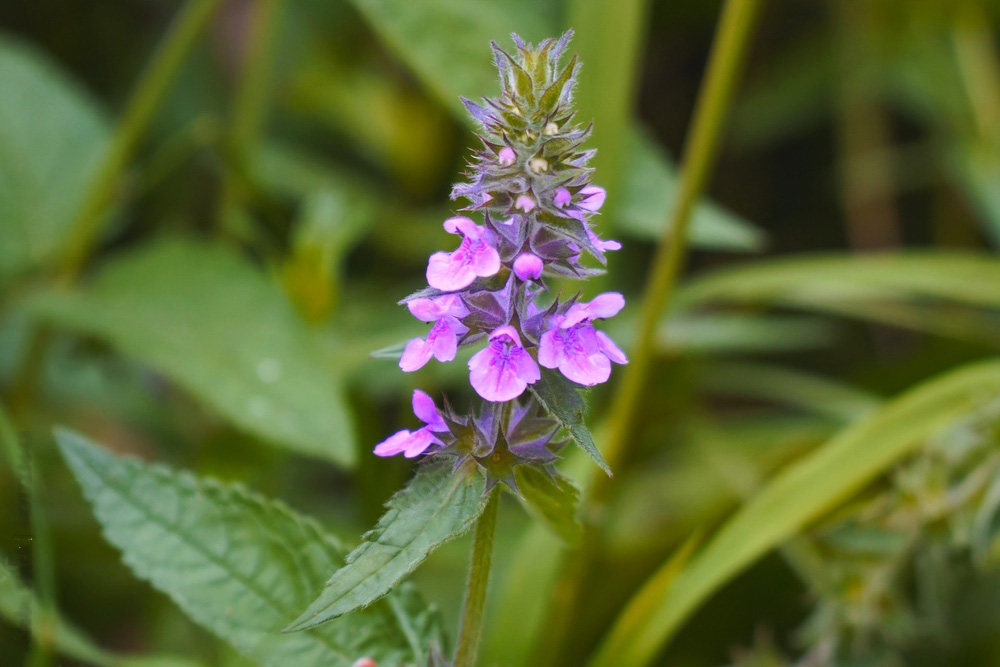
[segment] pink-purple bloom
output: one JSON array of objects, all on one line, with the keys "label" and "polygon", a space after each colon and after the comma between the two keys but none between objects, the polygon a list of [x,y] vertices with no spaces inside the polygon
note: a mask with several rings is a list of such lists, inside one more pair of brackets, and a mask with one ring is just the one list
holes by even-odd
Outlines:
[{"label": "pink-purple bloom", "polygon": [[512,326],[506,325],[498,328],[491,333],[487,347],[474,355],[469,361],[470,381],[473,387],[480,396],[489,401],[500,402],[512,400],[521,394],[527,386],[539,380],[541,376],[537,363],[523,347],[517,331]]},{"label": "pink-purple bloom", "polygon": [[421,321],[434,323],[426,338],[414,338],[408,342],[400,359],[399,366],[404,372],[412,372],[424,366],[432,356],[439,361],[445,362],[454,359],[457,349],[457,338],[468,330],[459,320],[469,314],[459,294],[448,294],[434,298],[419,298],[409,301],[407,305],[411,313]]},{"label": "pink-purple bloom", "polygon": [[515,260],[513,264],[513,270],[516,276],[522,281],[537,280],[541,276],[544,266],[543,261],[536,254],[526,252],[519,255]]},{"label": "pink-purple bloom", "polygon": [[569,379],[579,384],[590,386],[606,382],[610,375],[610,361],[620,364],[627,364],[627,358],[620,348],[604,333],[593,328],[592,320],[610,317],[619,312],[624,305],[624,299],[619,293],[606,293],[595,297],[592,301],[573,304],[565,314],[556,316],[553,320],[554,326],[542,335],[539,343],[538,362],[548,368],[557,368]]},{"label": "pink-purple bloom", "polygon": [[413,412],[420,420],[424,422],[425,426],[414,431],[404,430],[399,431],[376,446],[373,452],[378,456],[392,456],[402,453],[407,458],[417,457],[433,444],[442,444],[440,440],[434,433],[446,433],[449,429],[431,397],[422,391],[414,390],[412,401]]},{"label": "pink-purple bloom", "polygon": [[563,208],[567,206],[572,201],[572,194],[565,188],[558,188],[554,194],[553,201],[556,207]]},{"label": "pink-purple bloom", "polygon": [[445,221],[444,227],[447,232],[462,234],[463,239],[458,249],[450,253],[442,252],[435,253],[430,257],[426,273],[427,280],[431,287],[447,291],[453,291],[465,288],[478,277],[487,277],[495,274],[499,271],[501,264],[500,256],[493,244],[494,233],[488,229],[474,223],[471,219],[464,217],[453,217]]}]

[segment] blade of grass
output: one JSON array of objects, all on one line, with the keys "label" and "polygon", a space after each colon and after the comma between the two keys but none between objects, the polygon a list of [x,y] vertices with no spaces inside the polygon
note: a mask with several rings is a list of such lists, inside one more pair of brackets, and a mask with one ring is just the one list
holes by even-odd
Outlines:
[{"label": "blade of grass", "polygon": [[[689,616],[718,589],[767,552],[784,542],[803,527],[851,496],[945,424],[972,408],[979,400],[1000,394],[1000,358],[963,367],[932,379],[898,397],[868,417],[848,427],[816,451],[783,470],[721,528],[701,552],[694,556],[659,603],[651,606],[644,588],[633,598],[598,651],[596,665],[607,665],[613,655],[616,665],[648,665]],[[635,622],[639,605],[642,609],[642,623]],[[627,638],[621,633],[628,628]]]}]

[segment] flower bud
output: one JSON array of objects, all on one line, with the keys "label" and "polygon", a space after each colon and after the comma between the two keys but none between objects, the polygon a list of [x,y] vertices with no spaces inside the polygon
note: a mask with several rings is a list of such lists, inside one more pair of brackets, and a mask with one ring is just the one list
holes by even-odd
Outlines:
[{"label": "flower bud", "polygon": [[518,256],[515,260],[513,266],[513,270],[516,276],[523,281],[534,280],[540,278],[544,265],[542,259],[531,253],[526,252]]},{"label": "flower bud", "polygon": [[516,160],[516,153],[509,147],[505,147],[498,152],[498,161],[501,166],[512,166]]},{"label": "flower bud", "polygon": [[536,204],[535,200],[530,195],[522,194],[516,199],[515,208],[524,212],[527,213],[531,211],[535,208]]},{"label": "flower bud", "polygon": [[534,173],[539,174],[547,171],[549,166],[547,160],[541,157],[534,157],[529,163],[529,167]]}]

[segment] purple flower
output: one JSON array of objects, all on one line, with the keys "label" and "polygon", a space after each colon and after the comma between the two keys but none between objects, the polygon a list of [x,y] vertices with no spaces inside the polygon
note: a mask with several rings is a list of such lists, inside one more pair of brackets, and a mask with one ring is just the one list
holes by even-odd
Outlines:
[{"label": "purple flower", "polygon": [[537,363],[521,345],[520,337],[512,326],[501,326],[490,334],[488,347],[473,355],[469,362],[471,384],[480,396],[489,401],[500,402],[512,400],[521,394],[527,386],[539,380],[541,376]]},{"label": "purple flower", "polygon": [[619,293],[606,293],[595,297],[592,301],[572,305],[565,314],[554,318],[555,326],[544,333],[540,338],[538,360],[541,365],[550,368],[557,368],[569,379],[579,384],[590,386],[605,382],[610,376],[610,361],[621,364],[627,363],[627,358],[620,348],[605,334],[594,329],[591,320],[612,317],[624,306],[624,298]]},{"label": "purple flower", "polygon": [[399,431],[376,446],[373,452],[378,456],[391,456],[401,453],[407,458],[412,458],[422,453],[432,444],[442,444],[434,432],[445,432],[449,430],[443,418],[440,414],[432,398],[420,390],[414,390],[412,401],[413,413],[427,425],[415,431],[403,430]]},{"label": "purple flower", "polygon": [[404,372],[412,372],[424,366],[432,356],[442,362],[454,360],[457,348],[457,337],[469,330],[458,320],[470,313],[458,294],[449,294],[434,298],[417,298],[407,303],[410,312],[421,321],[435,323],[429,332],[426,339],[416,338],[408,342],[400,359],[399,366]]},{"label": "purple flower", "polygon": [[427,281],[431,287],[447,291],[458,290],[468,286],[478,277],[486,277],[496,274],[502,265],[499,254],[493,244],[493,232],[474,223],[471,219],[463,217],[454,217],[444,221],[444,228],[451,233],[462,233],[463,239],[458,249],[450,253],[438,252],[431,255],[426,272]]},{"label": "purple flower", "polygon": [[519,255],[515,260],[513,264],[513,270],[516,276],[522,281],[537,280],[541,275],[544,265],[542,260],[538,256],[531,253],[526,252]]},{"label": "purple flower", "polygon": [[501,166],[512,166],[516,160],[516,153],[509,147],[503,147],[498,154],[498,161]]}]

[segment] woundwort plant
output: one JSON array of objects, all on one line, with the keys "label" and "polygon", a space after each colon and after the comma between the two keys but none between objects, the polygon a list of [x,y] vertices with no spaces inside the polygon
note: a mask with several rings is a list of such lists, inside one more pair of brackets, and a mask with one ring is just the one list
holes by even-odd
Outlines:
[{"label": "woundwort plant", "polygon": [[486,99],[482,105],[462,99],[480,126],[483,147],[474,154],[466,182],[454,185],[451,198],[464,201],[463,215],[444,220],[444,230],[461,238],[456,250],[431,254],[426,272],[429,287],[402,300],[415,317],[432,325],[426,337],[413,339],[405,347],[398,365],[407,373],[423,367],[432,357],[443,363],[455,359],[457,348],[486,343],[469,361],[471,387],[485,400],[480,411],[462,416],[447,406],[439,410],[430,396],[418,390],[413,395],[413,411],[426,425],[414,431],[401,430],[374,448],[378,456],[446,455],[456,457],[456,469],[469,459],[479,463],[487,477],[487,491],[500,479],[515,489],[512,466],[523,464],[545,466],[554,460],[561,425],[527,389],[542,380],[542,369],[552,369],[577,385],[590,386],[608,381],[612,363],[626,364],[626,356],[613,341],[593,324],[620,312],[625,302],[619,293],[604,293],[584,301],[579,294],[565,299],[551,293],[546,283],[547,278],[586,278],[598,272],[581,264],[583,254],[604,262],[606,251],[620,249],[619,242],[601,240],[592,229],[591,217],[603,206],[606,191],[590,183],[591,171],[586,165],[594,152],[581,147],[591,130],[573,123],[572,93],[579,67],[575,57],[562,68],[559,61],[572,33],[568,31],[562,38],[546,40],[535,48],[514,36],[518,55],[511,56],[493,44],[502,87],[501,97]]},{"label": "woundwort plant", "polygon": [[559,449],[573,439],[607,469],[584,424],[581,389],[608,381],[613,363],[627,364],[625,353],[595,324],[624,308],[623,295],[611,292],[588,297],[555,294],[548,284],[555,279],[584,279],[601,272],[582,263],[586,255],[604,264],[606,251],[620,249],[620,243],[598,237],[591,222],[605,201],[605,190],[591,183],[590,151],[582,146],[591,129],[573,122],[572,95],[579,66],[576,58],[560,63],[572,32],[533,47],[514,35],[516,56],[493,46],[502,88],[501,96],[477,102],[462,100],[479,125],[483,147],[474,154],[465,181],[454,186],[451,198],[462,201],[461,214],[444,221],[444,230],[459,237],[457,249],[431,254],[426,271],[428,287],[402,300],[416,318],[431,325],[427,335],[407,342],[398,363],[403,372],[415,372],[433,359],[452,362],[460,347],[481,346],[468,360],[469,382],[483,403],[465,414],[417,389],[411,406],[422,427],[396,432],[373,449],[377,456],[429,457],[406,488],[394,497],[378,526],[290,630],[307,629],[355,609],[389,590],[437,545],[476,524],[471,566],[455,664],[473,665],[481,629],[497,510],[497,482],[504,484],[531,504],[543,496],[548,507],[538,513],[551,519],[553,507],[572,524],[577,492],[553,467]]}]

